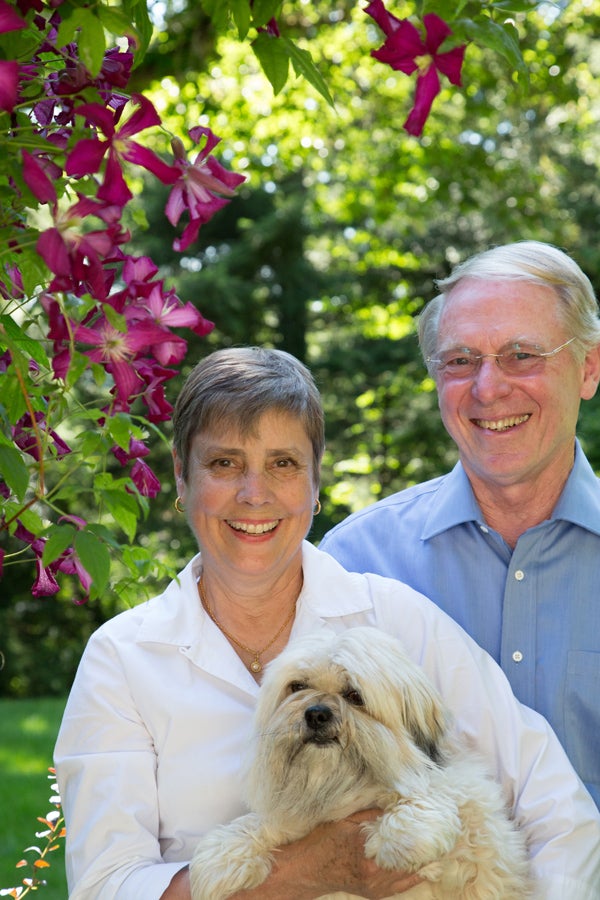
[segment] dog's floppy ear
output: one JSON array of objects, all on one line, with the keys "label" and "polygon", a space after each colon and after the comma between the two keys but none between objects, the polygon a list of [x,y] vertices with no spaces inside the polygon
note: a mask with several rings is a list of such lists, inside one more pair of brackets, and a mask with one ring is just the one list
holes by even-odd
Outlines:
[{"label": "dog's floppy ear", "polygon": [[446,715],[436,693],[428,683],[419,684],[418,690],[413,681],[411,685],[404,684],[403,688],[405,697],[405,726],[412,736],[415,743],[433,762],[438,763],[442,761],[441,743],[447,727]]},{"label": "dog's floppy ear", "polygon": [[416,745],[435,763],[440,763],[443,757],[442,748],[442,740],[447,728],[447,719],[440,699],[435,689],[430,683],[422,671],[418,667],[410,665],[410,672],[405,667],[399,688],[402,696],[403,706],[403,724],[412,737]]}]

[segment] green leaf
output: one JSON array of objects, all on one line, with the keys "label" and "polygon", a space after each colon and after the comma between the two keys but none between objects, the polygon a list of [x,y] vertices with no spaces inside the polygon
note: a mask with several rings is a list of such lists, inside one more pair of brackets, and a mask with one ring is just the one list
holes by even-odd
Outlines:
[{"label": "green leaf", "polygon": [[331,107],[334,108],[334,102],[331,96],[324,80],[314,64],[310,52],[300,48],[287,38],[282,37],[276,40],[282,41],[292,62],[292,64],[297,75],[304,76],[309,83],[320,93]]},{"label": "green leaf", "polygon": [[29,482],[29,471],[20,452],[16,448],[2,444],[0,447],[0,472],[5,482],[20,501],[24,498]]},{"label": "green leaf", "polygon": [[254,26],[258,28],[266,25],[272,18],[276,17],[280,10],[282,4],[281,0],[255,0],[252,4],[252,21]]},{"label": "green leaf", "polygon": [[93,585],[93,593],[96,597],[105,589],[108,583],[110,571],[110,558],[108,549],[102,541],[94,534],[86,529],[76,532],[74,543],[77,554],[81,563],[91,577]]},{"label": "green leaf", "polygon": [[2,335],[4,341],[13,354],[17,351],[20,351],[43,367],[48,368],[50,366],[48,358],[42,344],[32,338],[8,315],[0,315],[0,335]]},{"label": "green leaf", "polygon": [[107,422],[107,426],[109,433],[117,445],[124,450],[128,450],[131,436],[131,423],[128,417],[122,413],[109,418]]},{"label": "green leaf", "polygon": [[72,544],[76,529],[73,525],[67,524],[62,525],[53,525],[48,538],[44,546],[42,557],[43,566],[47,566],[56,559]]},{"label": "green leaf", "polygon": [[81,29],[77,40],[80,59],[93,77],[97,76],[101,69],[106,48],[104,28],[98,17],[89,10],[85,8],[77,11],[81,16],[82,20]]},{"label": "green leaf", "polygon": [[131,18],[122,11],[114,7],[107,7],[100,4],[97,8],[98,17],[102,23],[103,27],[112,34],[117,36],[121,36],[135,32]]},{"label": "green leaf", "polygon": [[57,39],[57,46],[62,46],[73,41],[78,44],[80,59],[94,78],[99,74],[102,64],[106,47],[104,29],[98,17],[87,7],[76,7],[70,15],[65,15],[59,27]]},{"label": "green leaf", "polygon": [[239,41],[243,41],[246,37],[249,30],[251,18],[251,9],[248,0],[231,0],[231,10],[238,32]]},{"label": "green leaf", "polygon": [[476,22],[472,20],[463,20],[462,25],[467,36],[477,44],[488,48],[502,55],[518,73],[528,80],[529,72],[521,53],[518,40],[518,33],[515,27],[509,22],[500,25],[485,17],[483,17]]},{"label": "green leaf", "polygon": [[287,81],[289,70],[289,55],[280,39],[272,37],[264,33],[260,33],[251,46],[265,74],[272,86],[275,96],[279,93]]},{"label": "green leaf", "polygon": [[133,541],[137,530],[138,514],[138,505],[135,497],[124,490],[119,491],[115,490],[112,491],[106,490],[102,492],[102,499],[114,520],[123,530],[130,541]]}]

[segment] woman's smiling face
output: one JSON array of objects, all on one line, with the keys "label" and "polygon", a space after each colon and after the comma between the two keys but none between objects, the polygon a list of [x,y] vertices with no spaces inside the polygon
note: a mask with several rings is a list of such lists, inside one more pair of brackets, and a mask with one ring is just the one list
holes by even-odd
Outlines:
[{"label": "woman's smiling face", "polygon": [[196,434],[190,448],[189,477],[183,483],[178,458],[174,455],[178,489],[185,507],[188,520],[202,551],[204,564],[237,575],[282,575],[290,564],[301,560],[301,544],[310,528],[315,501],[318,491],[318,473],[314,473],[312,444],[301,423],[295,416],[274,410],[262,415],[252,432],[242,436],[237,429],[229,425]]},{"label": "woman's smiling face", "polygon": [[[446,428],[458,446],[463,464],[472,481],[501,486],[534,481],[541,475],[551,478],[571,468],[573,457],[575,431],[581,398],[593,397],[597,383],[597,351],[592,351],[581,364],[568,346],[555,355],[546,358],[539,372],[516,377],[506,375],[493,357],[485,357],[472,379],[451,379],[440,374],[437,382],[440,410]],[[479,354],[496,354],[508,345],[519,341],[538,346],[547,353],[572,338],[560,317],[560,300],[552,288],[510,279],[487,280],[466,277],[451,290],[440,318],[438,352],[467,346]]]}]

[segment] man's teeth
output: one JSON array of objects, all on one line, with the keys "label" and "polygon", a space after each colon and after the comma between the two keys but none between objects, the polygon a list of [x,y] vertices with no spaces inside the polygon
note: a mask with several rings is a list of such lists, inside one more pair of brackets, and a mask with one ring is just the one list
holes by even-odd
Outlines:
[{"label": "man's teeth", "polygon": [[272,520],[274,521],[255,524],[235,521],[228,521],[228,524],[235,530],[244,532],[250,534],[263,534],[273,530],[277,527],[279,520]]},{"label": "man's teeth", "polygon": [[476,424],[480,427],[485,429],[497,431],[502,431],[526,421],[530,418],[530,414],[525,414],[525,415],[509,417],[497,420],[489,420],[479,419],[475,420]]}]

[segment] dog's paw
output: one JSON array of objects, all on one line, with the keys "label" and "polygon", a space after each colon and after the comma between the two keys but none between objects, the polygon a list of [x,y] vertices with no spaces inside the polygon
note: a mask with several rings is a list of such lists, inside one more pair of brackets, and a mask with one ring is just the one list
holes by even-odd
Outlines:
[{"label": "dog's paw", "polygon": [[454,846],[461,832],[461,821],[457,805],[451,797],[438,795],[420,797],[398,802],[393,808],[389,809],[377,820],[364,826],[368,834],[365,846],[366,857],[375,859],[379,867],[409,872],[413,872],[447,854]]},{"label": "dog's paw", "polygon": [[238,819],[228,825],[215,828],[199,841],[190,866],[190,884],[192,900],[224,900],[240,890],[255,888],[265,880],[271,871],[272,859],[265,841],[258,817],[252,813]]}]

